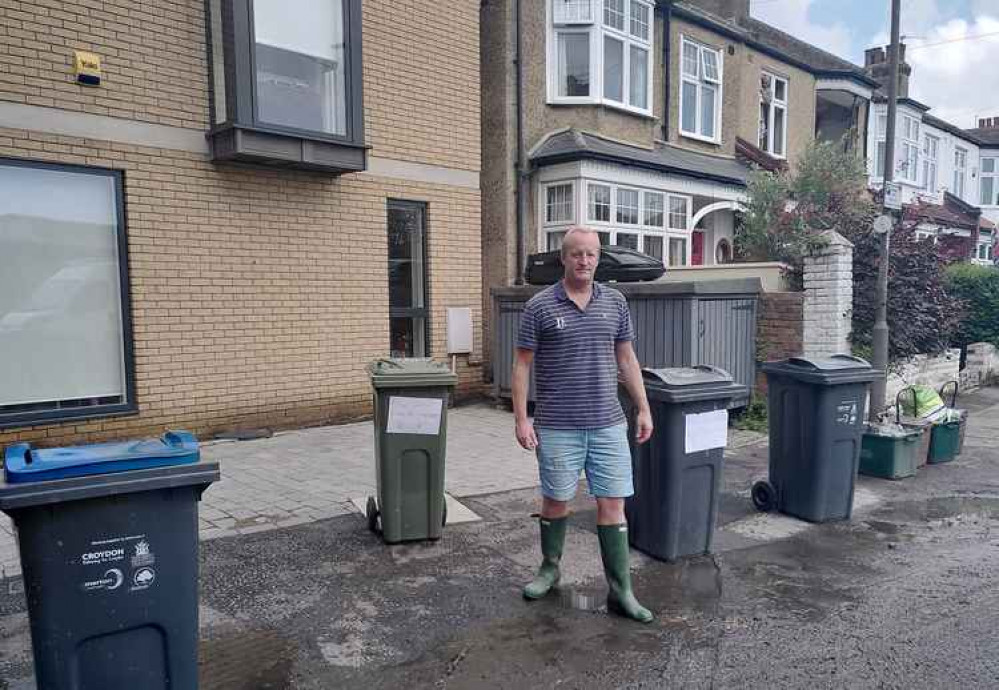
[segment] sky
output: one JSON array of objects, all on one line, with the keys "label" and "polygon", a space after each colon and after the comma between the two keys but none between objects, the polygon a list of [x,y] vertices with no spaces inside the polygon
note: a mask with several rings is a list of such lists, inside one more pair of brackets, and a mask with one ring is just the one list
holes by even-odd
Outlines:
[{"label": "sky", "polygon": [[[931,107],[932,114],[963,128],[976,127],[978,117],[999,116],[999,0],[901,0],[901,33],[907,46],[906,60],[912,66],[909,96]],[[861,66],[865,48],[888,44],[890,27],[890,0],[752,0],[751,11],[753,16]]]}]

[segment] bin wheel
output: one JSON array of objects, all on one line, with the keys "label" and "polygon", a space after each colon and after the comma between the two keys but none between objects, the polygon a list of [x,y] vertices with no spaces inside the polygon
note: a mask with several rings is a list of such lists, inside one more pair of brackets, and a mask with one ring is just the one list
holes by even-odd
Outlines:
[{"label": "bin wheel", "polygon": [[380,515],[377,506],[376,500],[373,496],[369,496],[366,505],[366,515],[368,527],[371,532],[377,533],[379,530],[379,519]]},{"label": "bin wheel", "polygon": [[447,522],[447,506],[446,499],[442,506],[442,526],[446,526]]},{"label": "bin wheel", "polygon": [[777,499],[776,490],[770,482],[765,480],[761,480],[756,482],[753,486],[751,492],[752,501],[757,509],[764,512],[770,512],[776,508]]}]

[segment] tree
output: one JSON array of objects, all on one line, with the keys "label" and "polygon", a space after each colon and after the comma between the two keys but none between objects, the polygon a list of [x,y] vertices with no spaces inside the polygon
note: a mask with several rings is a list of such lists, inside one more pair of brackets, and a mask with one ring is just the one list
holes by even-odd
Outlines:
[{"label": "tree", "polygon": [[[736,235],[736,248],[743,260],[785,261],[800,276],[805,256],[823,246],[822,232],[833,229],[854,244],[854,302],[851,339],[856,349],[866,355],[871,347],[878,262],[878,237],[871,231],[879,208],[868,188],[864,160],[834,143],[814,143],[801,154],[793,173],[754,172],[749,182],[747,209]],[[943,265],[931,242],[917,241],[913,227],[906,225],[893,231],[891,240],[888,312],[890,361],[896,361],[920,353],[938,353],[947,347],[960,322],[964,304],[947,293]]]},{"label": "tree", "polygon": [[870,227],[876,210],[866,186],[866,175],[863,161],[854,154],[844,152],[836,144],[816,142],[810,145],[798,159],[794,172],[775,173],[756,171],[749,177],[747,207],[736,235],[736,249],[741,259],[749,261],[780,261],[791,266],[799,278],[805,257],[826,245],[823,232],[834,230],[847,237]]}]

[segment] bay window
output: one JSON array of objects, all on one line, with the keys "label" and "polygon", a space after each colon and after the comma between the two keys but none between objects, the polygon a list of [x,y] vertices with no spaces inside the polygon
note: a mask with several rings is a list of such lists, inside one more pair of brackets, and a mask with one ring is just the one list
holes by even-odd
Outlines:
[{"label": "bay window", "polygon": [[[585,224],[597,231],[601,244],[625,247],[639,251],[674,265],[687,263],[691,201],[689,197],[656,190],[644,189],[609,183],[583,180],[579,182],[586,191]],[[565,195],[574,187],[572,182],[543,185],[548,203],[541,216],[545,226],[542,248],[551,251],[559,248],[568,225],[573,222],[571,211],[551,211],[564,203]],[[567,207],[572,208],[571,196]]]},{"label": "bay window", "polygon": [[720,50],[697,43],[684,36],[682,40],[680,99],[680,130],[682,135],[705,140],[716,143],[720,141],[722,73],[722,58]]},{"label": "bay window", "polygon": [[0,428],[134,412],[136,408],[122,177],[121,171],[0,159],[0,253],[5,259],[5,268],[0,274],[0,422]]},{"label": "bay window", "polygon": [[210,138],[213,158],[325,171],[337,174],[366,169],[363,123],[361,52],[361,0],[208,0],[211,83],[213,93]]},{"label": "bay window", "polygon": [[550,0],[548,80],[549,102],[568,104],[602,104],[651,115],[652,70],[651,65],[653,4],[650,0]]},{"label": "bay window", "polygon": [[761,76],[761,88],[759,138],[760,148],[775,157],[783,159],[786,155],[788,85],[787,80],[772,74],[764,72]]}]

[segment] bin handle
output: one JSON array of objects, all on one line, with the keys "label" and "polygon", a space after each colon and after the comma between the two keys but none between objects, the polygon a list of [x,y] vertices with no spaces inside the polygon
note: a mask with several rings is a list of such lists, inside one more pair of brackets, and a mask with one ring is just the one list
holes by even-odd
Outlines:
[{"label": "bin handle", "polygon": [[947,388],[952,385],[954,389],[952,395],[949,407],[953,408],[955,407],[958,394],[959,384],[957,380],[952,380],[943,384],[939,390],[940,398],[945,398]]},{"label": "bin handle", "polygon": [[703,364],[698,364],[693,366],[693,368],[698,370],[705,371],[721,375],[727,377],[731,378],[729,372],[716,366]]}]

